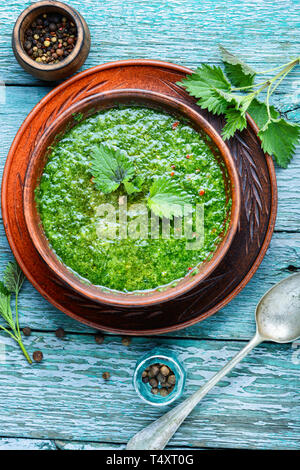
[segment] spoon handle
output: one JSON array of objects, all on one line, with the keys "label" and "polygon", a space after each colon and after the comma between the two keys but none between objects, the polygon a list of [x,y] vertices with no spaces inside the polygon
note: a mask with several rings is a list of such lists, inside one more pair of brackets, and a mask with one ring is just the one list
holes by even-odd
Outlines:
[{"label": "spoon handle", "polygon": [[263,340],[257,332],[250,342],[230,361],[202,387],[180,404],[133,436],[127,445],[127,450],[159,450],[163,449],[185,419],[199,402],[208,392],[212,387],[216,384],[232,369],[255,347],[263,341]]}]

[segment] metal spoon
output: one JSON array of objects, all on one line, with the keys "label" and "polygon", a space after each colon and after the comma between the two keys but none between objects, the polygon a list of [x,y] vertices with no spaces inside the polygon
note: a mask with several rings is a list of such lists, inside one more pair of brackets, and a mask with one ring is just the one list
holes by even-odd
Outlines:
[{"label": "metal spoon", "polygon": [[139,432],[128,442],[127,450],[156,450],[163,449],[185,419],[199,402],[209,391],[214,386],[249,353],[254,347],[266,340],[281,343],[286,343],[294,341],[300,337],[300,272],[288,277],[275,285],[262,297],[256,309],[256,324],[257,328],[256,333],[251,341],[222,369],[215,375],[202,387],[180,404],[157,420]]}]

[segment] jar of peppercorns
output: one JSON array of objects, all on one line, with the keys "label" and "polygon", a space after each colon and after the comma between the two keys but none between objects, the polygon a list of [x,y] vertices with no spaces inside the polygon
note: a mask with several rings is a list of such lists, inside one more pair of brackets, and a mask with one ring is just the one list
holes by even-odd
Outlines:
[{"label": "jar of peppercorns", "polygon": [[12,45],[15,56],[20,65],[27,71],[38,78],[49,81],[62,79],[72,74],[82,66],[87,57],[90,47],[90,35],[88,27],[83,17],[73,8],[61,2],[51,1],[40,1],[31,5],[22,12],[18,18],[15,24],[12,37]]},{"label": "jar of peppercorns", "polygon": [[138,360],[134,371],[133,382],[134,387],[140,398],[150,404],[157,406],[162,406],[170,404],[181,396],[184,388],[186,375],[183,366],[173,351],[169,351],[163,348],[156,348]]}]

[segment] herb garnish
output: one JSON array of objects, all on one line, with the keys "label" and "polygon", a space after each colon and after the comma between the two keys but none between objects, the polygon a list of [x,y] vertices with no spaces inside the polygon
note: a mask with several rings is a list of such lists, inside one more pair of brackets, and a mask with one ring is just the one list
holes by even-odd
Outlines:
[{"label": "herb garnish", "polygon": [[99,144],[93,148],[92,155],[92,171],[96,187],[104,193],[109,193],[114,191],[123,183],[129,182],[135,176],[135,169],[126,152],[117,148],[115,148],[106,144]]},{"label": "herb garnish", "polygon": [[[247,126],[246,111],[250,114],[260,129],[258,134],[261,140],[261,145],[264,151],[273,155],[277,163],[282,167],[286,168],[292,157],[300,135],[300,126],[294,123],[289,122],[282,118],[279,113],[270,103],[270,97],[284,78],[300,61],[299,57],[280,67],[264,72],[257,72],[220,45],[221,54],[228,80],[220,67],[203,64],[192,74],[188,76],[178,84],[182,86],[193,96],[199,99],[197,103],[201,108],[207,109],[215,114],[224,114],[226,122],[222,132],[223,139],[229,139],[238,130],[242,130]],[[256,75],[273,71],[280,70],[274,77],[256,84],[254,82]],[[263,90],[267,91],[265,103],[256,98]]]},{"label": "herb garnish", "polygon": [[[27,361],[31,364],[32,362],[22,342],[22,339],[20,331],[18,313],[18,295],[24,281],[25,277],[16,262],[9,262],[4,272],[3,281],[0,281],[0,315],[6,322],[10,330],[0,324],[0,328],[15,340],[19,345]],[[15,294],[15,319],[13,318],[13,314],[11,308],[11,294]]]},{"label": "herb garnish", "polygon": [[[93,148],[92,157],[92,172],[96,188],[107,194],[114,191],[123,183],[125,190],[129,195],[140,191],[145,180],[139,175],[135,176],[135,169],[126,152],[105,144],[101,144]],[[186,205],[185,209],[186,213],[193,211],[189,205],[191,198],[189,194],[182,190],[180,186],[167,178],[161,177],[154,181],[150,189],[150,193],[147,203],[149,208],[155,215],[170,219],[174,216],[183,216],[183,206]]]}]

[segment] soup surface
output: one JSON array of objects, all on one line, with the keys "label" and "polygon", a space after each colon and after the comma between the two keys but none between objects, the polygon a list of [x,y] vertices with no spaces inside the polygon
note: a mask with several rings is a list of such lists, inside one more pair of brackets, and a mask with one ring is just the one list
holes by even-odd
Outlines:
[{"label": "soup surface", "polygon": [[[213,154],[209,137],[196,131],[183,120],[178,121],[171,115],[147,108],[131,106],[104,110],[84,120],[77,116],[78,123],[53,146],[36,192],[36,198],[43,227],[51,247],[63,263],[77,275],[95,285],[123,292],[142,291],[172,285],[185,276],[197,272],[197,266],[212,255],[220,241],[220,235],[224,232],[231,204],[226,198],[222,169]],[[161,177],[176,183],[189,195],[193,205],[202,204],[204,208],[204,243],[196,249],[187,249],[193,242],[184,237],[178,238],[172,219],[169,238],[164,238],[161,234],[155,239],[151,234],[134,238],[117,236],[113,238],[99,237],[99,224],[103,223],[103,214],[98,211],[103,202],[113,204],[117,215],[119,201],[126,195],[129,225],[138,215],[136,203],[146,203],[152,182]],[[143,184],[141,191],[127,196],[122,185],[115,191],[109,194],[102,193],[94,183],[91,170],[91,152],[97,144],[108,144],[126,152]]]}]

